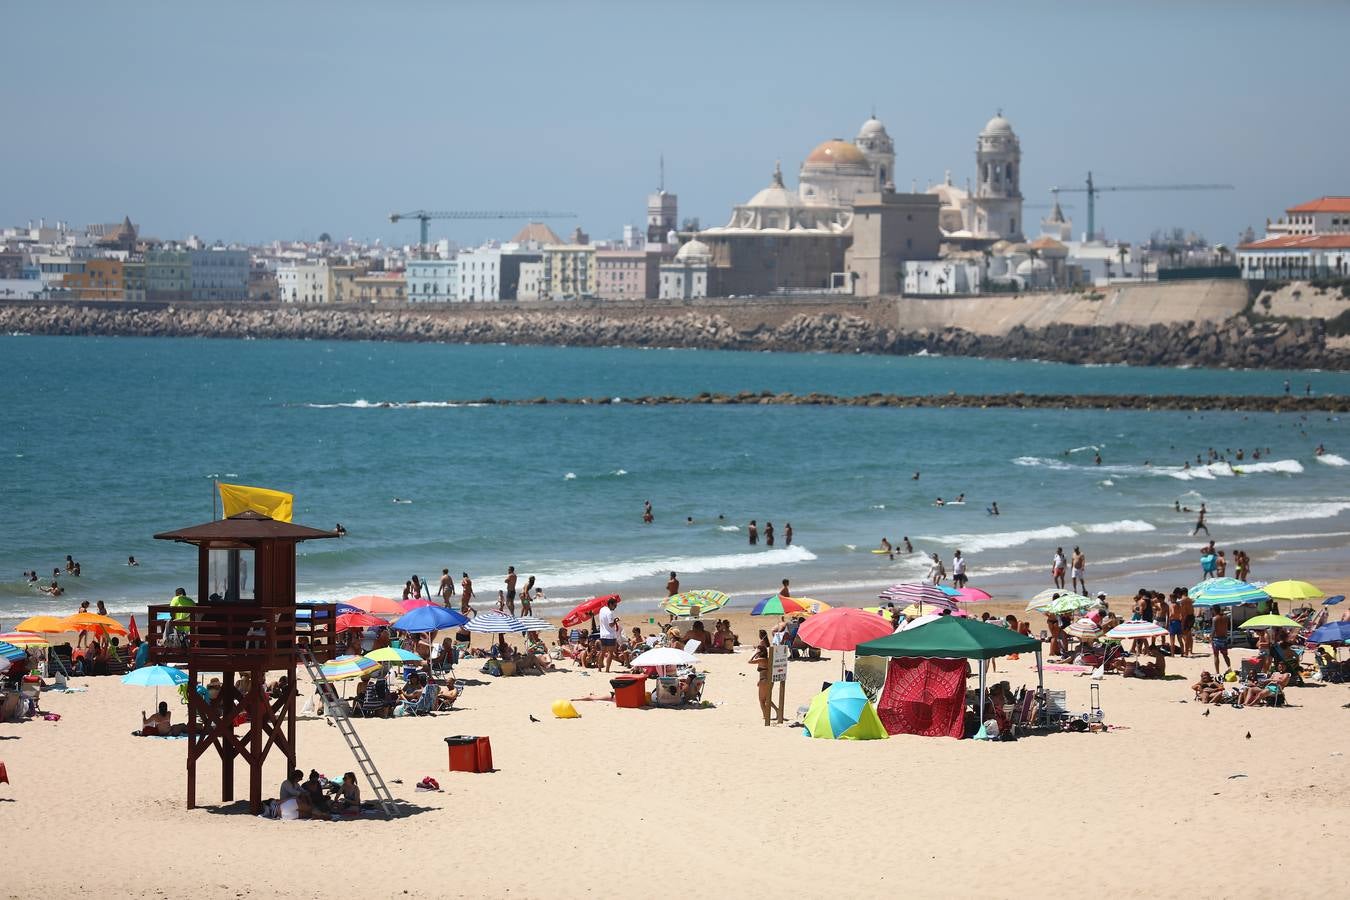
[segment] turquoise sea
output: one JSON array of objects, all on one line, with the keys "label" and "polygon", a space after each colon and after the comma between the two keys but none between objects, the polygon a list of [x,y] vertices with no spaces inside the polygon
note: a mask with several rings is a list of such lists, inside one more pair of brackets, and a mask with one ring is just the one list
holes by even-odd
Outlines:
[{"label": "turquoise sea", "polygon": [[[494,598],[508,563],[546,588],[549,610],[601,591],[654,602],[673,568],[687,588],[718,587],[744,602],[772,592],[788,576],[796,593],[825,600],[860,599],[926,570],[919,555],[892,561],[869,552],[883,536],[949,557],[958,546],[970,560],[971,583],[1012,598],[1048,585],[1047,566],[1056,547],[1084,547],[1092,591],[1192,583],[1199,576],[1192,516],[1173,507],[1209,504],[1211,531],[1221,547],[1248,549],[1256,578],[1335,574],[1350,540],[1350,425],[1336,417],[1263,414],[1038,410],[586,406],[498,407],[458,403],[483,397],[625,396],[750,391],[891,392],[1280,393],[1287,377],[1296,391],[1350,393],[1347,373],[1144,369],[944,358],[372,343],[0,336],[0,626],[35,612],[70,612],[85,598],[130,613],[193,583],[191,549],[153,540],[151,534],[211,518],[214,478],[293,491],[298,522],[349,529],[347,538],[302,545],[301,592],[305,599],[339,599],[368,591],[395,595],[414,572],[434,583],[443,568],[472,574],[479,593]],[[82,577],[60,579],[68,594],[54,601],[22,582],[23,569],[49,574],[70,553],[83,565]],[[749,547],[744,526],[751,519],[775,524],[778,546]],[[1240,463],[1181,469],[1211,447]],[[932,500],[963,493],[966,504],[936,508]],[[654,504],[655,523],[640,522],[645,499]],[[788,522],[795,532],[791,548],[781,538]]]}]

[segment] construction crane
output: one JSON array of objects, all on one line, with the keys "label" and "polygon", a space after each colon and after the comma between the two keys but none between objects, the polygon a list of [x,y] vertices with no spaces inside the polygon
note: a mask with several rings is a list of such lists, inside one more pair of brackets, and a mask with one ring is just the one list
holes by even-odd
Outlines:
[{"label": "construction crane", "polygon": [[1105,192],[1128,191],[1153,191],[1157,192],[1188,191],[1235,190],[1232,184],[1172,184],[1150,185],[1114,185],[1104,186],[1095,184],[1090,170],[1087,175],[1086,186],[1082,188],[1074,188],[1052,187],[1051,192],[1057,201],[1059,192],[1087,193],[1087,240],[1093,240],[1095,233],[1095,201],[1098,194]]},{"label": "construction crane", "polygon": [[389,221],[393,224],[405,219],[417,219],[420,223],[420,231],[419,254],[425,254],[428,241],[428,222],[434,219],[469,220],[504,219],[522,219],[532,221],[547,219],[574,218],[576,213],[566,212],[534,211],[438,211],[414,210],[414,211],[390,214]]}]

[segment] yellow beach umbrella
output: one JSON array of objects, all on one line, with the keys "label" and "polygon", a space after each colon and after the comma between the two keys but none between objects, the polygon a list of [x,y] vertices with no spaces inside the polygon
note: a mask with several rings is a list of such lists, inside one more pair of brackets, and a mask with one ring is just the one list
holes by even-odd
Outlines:
[{"label": "yellow beach umbrella", "polygon": [[1277,599],[1294,601],[1299,600],[1318,599],[1324,596],[1323,592],[1315,586],[1307,582],[1294,580],[1283,580],[1265,585],[1262,589],[1270,596]]},{"label": "yellow beach umbrella", "polygon": [[36,633],[17,631],[0,635],[0,642],[8,643],[15,646],[26,647],[34,646],[39,647],[47,647],[51,645],[47,639]]},{"label": "yellow beach umbrella", "polygon": [[20,632],[39,633],[62,633],[73,630],[64,624],[62,618],[46,615],[37,615],[29,618],[20,623],[15,630]]},{"label": "yellow beach umbrella", "polygon": [[[864,607],[862,611],[874,614],[878,614],[889,620],[894,620],[895,614],[889,609],[884,609],[878,606]],[[909,610],[917,610],[917,607],[912,606],[907,608],[904,614],[909,615]]]}]

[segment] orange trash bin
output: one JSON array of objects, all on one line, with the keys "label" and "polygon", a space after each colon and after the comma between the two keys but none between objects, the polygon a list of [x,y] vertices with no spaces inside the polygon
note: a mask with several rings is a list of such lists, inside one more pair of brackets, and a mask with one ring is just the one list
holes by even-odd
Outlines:
[{"label": "orange trash bin", "polygon": [[622,708],[640,708],[646,705],[647,699],[647,692],[645,686],[647,676],[643,674],[618,676],[610,681],[614,694],[616,707]]}]

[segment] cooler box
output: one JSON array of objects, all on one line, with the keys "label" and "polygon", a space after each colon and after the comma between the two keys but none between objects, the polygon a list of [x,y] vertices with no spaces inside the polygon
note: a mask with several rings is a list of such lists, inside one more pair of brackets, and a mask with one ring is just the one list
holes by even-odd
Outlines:
[{"label": "cooler box", "polygon": [[647,676],[643,674],[637,675],[624,675],[611,679],[610,683],[614,693],[616,707],[623,708],[640,708],[646,705],[647,700],[646,681]]},{"label": "cooler box", "polygon": [[449,770],[476,773],[492,772],[493,764],[489,736],[450,736],[444,739],[448,746],[449,760]]}]

